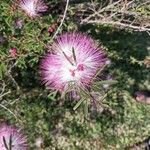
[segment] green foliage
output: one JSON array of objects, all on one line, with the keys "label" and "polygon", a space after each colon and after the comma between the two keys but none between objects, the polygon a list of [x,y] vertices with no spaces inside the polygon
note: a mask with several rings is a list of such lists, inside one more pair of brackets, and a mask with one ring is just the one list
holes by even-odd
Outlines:
[{"label": "green foliage", "polygon": [[[52,15],[48,14],[33,20],[27,17],[23,12],[18,9],[13,10],[13,5],[10,1],[2,0],[0,7],[1,16],[0,21],[0,32],[8,41],[1,46],[0,57],[0,80],[6,83],[6,91],[10,90],[11,94],[6,95],[1,99],[0,97],[0,103],[4,105],[14,113],[17,117],[17,119],[5,109],[1,108],[0,111],[0,116],[8,120],[11,124],[15,124],[23,129],[28,138],[31,150],[35,149],[35,140],[40,136],[44,141],[44,150],[68,150],[121,150],[128,146],[147,138],[150,134],[150,107],[146,105],[138,103],[133,99],[133,92],[139,89],[149,89],[150,82],[149,78],[150,74],[149,70],[142,64],[143,59],[150,54],[150,37],[145,33],[141,33],[115,29],[108,26],[95,26],[91,25],[85,26],[78,26],[78,24],[71,19],[67,20],[63,27],[64,31],[69,31],[78,30],[83,32],[87,32],[98,41],[102,42],[112,63],[105,70],[112,74],[115,80],[97,82],[93,85],[93,89],[100,92],[99,105],[104,106],[104,109],[91,106],[91,102],[88,98],[88,92],[80,90],[83,92],[84,98],[78,101],[69,100],[69,98],[61,99],[59,93],[51,91],[40,85],[38,70],[40,59],[47,50],[47,46],[51,41],[52,35],[49,35],[48,28],[51,24],[59,19],[59,14]],[[23,29],[16,29],[14,25],[16,19],[23,19]],[[17,57],[13,58],[10,56],[9,49],[13,47],[17,48]],[[18,90],[15,84],[8,75],[8,71],[12,66],[11,73],[20,88]],[[109,90],[103,90],[103,84],[109,84]],[[56,1],[52,1],[49,5],[56,4]],[[88,120],[83,117],[85,113]],[[80,106],[81,104],[84,108],[84,113],[83,110]],[[141,7],[138,11],[143,11]],[[15,66],[12,67],[15,62],[17,62]]]},{"label": "green foliage", "polygon": [[4,74],[6,71],[6,65],[3,63],[1,63],[0,66],[0,79],[2,79],[4,75]]}]

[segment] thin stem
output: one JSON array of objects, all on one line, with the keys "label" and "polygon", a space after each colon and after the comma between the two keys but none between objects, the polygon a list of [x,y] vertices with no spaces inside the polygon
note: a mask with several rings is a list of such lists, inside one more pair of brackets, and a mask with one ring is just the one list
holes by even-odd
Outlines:
[{"label": "thin stem", "polygon": [[3,135],[3,139],[4,145],[6,149],[7,150],[9,150],[8,145],[7,145],[5,137]]},{"label": "thin stem", "polygon": [[92,80],[93,83],[95,79],[101,72],[106,66],[106,64],[105,64],[100,68],[99,68],[97,72],[94,76]]},{"label": "thin stem", "polygon": [[5,93],[0,95],[0,101],[2,98],[3,97],[6,95],[11,93],[10,89],[9,91]]},{"label": "thin stem", "polygon": [[62,52],[67,60],[68,60],[70,64],[74,66],[74,64],[73,64],[65,53],[66,52]]},{"label": "thin stem", "polygon": [[12,135],[10,135],[9,145],[9,149],[12,150]]},{"label": "thin stem", "polygon": [[69,4],[69,0],[67,0],[65,10],[63,16],[63,17],[60,24],[52,38],[53,40],[55,38],[58,33],[60,29],[63,24],[64,20],[66,16],[67,11]]},{"label": "thin stem", "polygon": [[74,48],[72,48],[72,52],[75,64],[76,62],[77,64],[75,52]]},{"label": "thin stem", "polygon": [[5,105],[0,104],[0,108],[1,107],[7,110],[8,111],[17,119],[17,116],[9,109],[4,106]]}]

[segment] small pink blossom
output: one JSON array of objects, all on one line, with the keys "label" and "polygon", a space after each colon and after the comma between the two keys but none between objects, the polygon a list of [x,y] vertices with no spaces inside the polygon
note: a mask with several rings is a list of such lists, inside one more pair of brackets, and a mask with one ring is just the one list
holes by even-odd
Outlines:
[{"label": "small pink blossom", "polygon": [[[0,150],[6,150],[6,146],[10,149],[9,147],[10,145],[11,144],[11,150],[27,150],[27,140],[25,136],[21,133],[21,131],[16,128],[12,126],[9,126],[5,124],[3,124],[2,126],[1,124],[0,131]],[[11,140],[11,143],[10,142]]]},{"label": "small pink blossom", "polygon": [[53,33],[54,31],[54,29],[50,27],[49,26],[48,31],[49,33]]},{"label": "small pink blossom", "polygon": [[54,23],[48,28],[48,32],[51,34],[52,33],[56,30],[57,24],[58,23]]},{"label": "small pink blossom", "polygon": [[99,69],[103,68],[103,67],[106,63],[107,59],[105,54],[102,48],[97,45],[90,37],[84,34],[80,33],[76,33],[72,32],[74,33],[67,33],[60,36],[59,36],[53,44],[51,50],[54,53],[49,53],[45,56],[41,62],[40,68],[41,72],[42,78],[43,83],[51,89],[57,90],[61,92],[67,91],[71,86],[72,89],[79,89],[79,87],[85,88],[89,88],[91,86],[93,78]]},{"label": "small pink blossom", "polygon": [[23,27],[23,20],[19,19],[18,18],[15,22],[15,28],[20,29]]},{"label": "small pink blossom", "polygon": [[15,48],[11,48],[9,51],[11,57],[16,57],[17,55],[17,49]]},{"label": "small pink blossom", "polygon": [[42,13],[46,12],[48,8],[46,4],[45,5],[44,0],[20,0],[20,4],[19,4],[22,10],[24,10],[27,15],[32,18],[34,18],[41,15],[41,13]]}]

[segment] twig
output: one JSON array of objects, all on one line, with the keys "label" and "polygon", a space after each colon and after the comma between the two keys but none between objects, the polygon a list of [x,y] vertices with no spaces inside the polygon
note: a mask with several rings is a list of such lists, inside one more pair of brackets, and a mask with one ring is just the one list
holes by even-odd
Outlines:
[{"label": "twig", "polygon": [[69,0],[67,0],[65,10],[63,16],[63,17],[60,24],[52,38],[53,40],[55,38],[58,33],[60,29],[63,24],[64,20],[66,16],[67,11],[69,4]]},{"label": "twig", "polygon": [[2,89],[0,95],[2,95],[4,93],[6,85],[5,86],[5,82],[3,82],[2,87]]},{"label": "twig", "polygon": [[10,89],[9,91],[5,93],[0,95],[0,99],[6,95],[10,93],[11,93]]},{"label": "twig", "polygon": [[11,73],[12,68],[13,68],[17,65],[18,61],[16,61],[10,68],[8,71],[8,74],[11,79],[16,86],[17,90],[19,90],[20,89],[18,84],[12,76]]},{"label": "twig", "polygon": [[114,25],[122,27],[127,27],[135,30],[142,31],[150,31],[150,28],[136,26],[134,25],[122,23],[118,21],[117,22],[113,21],[109,21],[108,19],[108,21],[96,20],[91,20],[85,23],[91,24],[95,24],[93,23],[100,24],[107,24]]},{"label": "twig", "polygon": [[91,19],[90,18],[94,17],[96,15],[101,13],[107,9],[114,7],[116,5],[122,1],[120,0],[118,1],[113,3],[105,7],[99,9],[99,11],[98,11],[93,14],[92,14],[86,18],[82,20],[81,24],[85,23],[83,22],[89,22],[87,21]]},{"label": "twig", "polygon": [[150,37],[150,31],[147,31],[147,33]]},{"label": "twig", "polygon": [[17,65],[18,61],[17,61],[9,68],[8,73],[10,73],[12,69],[13,68]]},{"label": "twig", "polygon": [[[81,24],[103,24],[114,25],[118,28],[129,28],[138,31],[146,31],[148,34],[150,30],[150,17],[146,14],[148,13],[138,12],[136,11],[138,7],[139,7],[146,4],[147,6],[150,2],[148,0],[144,3],[140,4],[133,0],[130,1],[126,0],[118,0],[114,2],[115,1],[110,0],[110,3],[107,4],[103,6],[99,6],[99,4],[95,3],[96,4],[91,3],[96,6],[95,7],[95,8],[99,7],[98,9],[94,9],[97,11],[93,11],[92,14],[88,14],[88,17],[87,15],[88,7],[87,9],[86,5],[82,6],[82,9],[84,9],[84,13],[83,16],[82,14],[83,18],[79,17],[81,18],[80,23]],[[83,11],[83,10],[79,10],[79,11]],[[88,4],[89,6],[91,5],[89,4]],[[78,9],[78,7],[75,8]]]},{"label": "twig", "polygon": [[4,108],[6,110],[10,113],[17,119],[17,116],[9,109],[4,106],[5,105],[0,104],[0,107]]}]

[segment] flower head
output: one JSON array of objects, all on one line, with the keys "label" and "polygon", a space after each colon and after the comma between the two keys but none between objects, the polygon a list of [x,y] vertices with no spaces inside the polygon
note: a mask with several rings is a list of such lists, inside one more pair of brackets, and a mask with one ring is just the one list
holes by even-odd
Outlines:
[{"label": "flower head", "polygon": [[17,49],[15,48],[11,48],[9,51],[11,57],[16,57],[17,55]]},{"label": "flower head", "polygon": [[54,32],[57,26],[57,23],[53,23],[50,27],[49,25],[48,31],[50,34]]},{"label": "flower head", "polygon": [[23,26],[23,20],[19,19],[17,19],[16,18],[15,23],[14,25],[16,29],[21,29]]},{"label": "flower head", "polygon": [[41,15],[39,14],[46,12],[48,7],[46,5],[43,0],[20,0],[20,4],[19,4],[21,8],[21,9],[25,11],[26,14],[27,12],[27,15],[33,18],[39,16]]},{"label": "flower head", "polygon": [[106,63],[107,59],[103,50],[100,48],[98,46],[90,37],[86,35],[81,33],[77,33],[73,32],[74,33],[66,33],[58,37],[54,43],[53,44],[51,49],[53,53],[48,53],[43,59],[40,66],[43,84],[44,82],[50,89],[54,89],[60,91],[60,92],[67,91],[69,87],[74,88],[82,87],[83,88],[89,88],[98,70],[102,68]]},{"label": "flower head", "polygon": [[19,130],[12,126],[9,126],[5,124],[3,124],[0,128],[0,150],[4,150],[8,149],[15,150],[27,150],[27,141],[26,137],[24,137],[20,130]]}]

